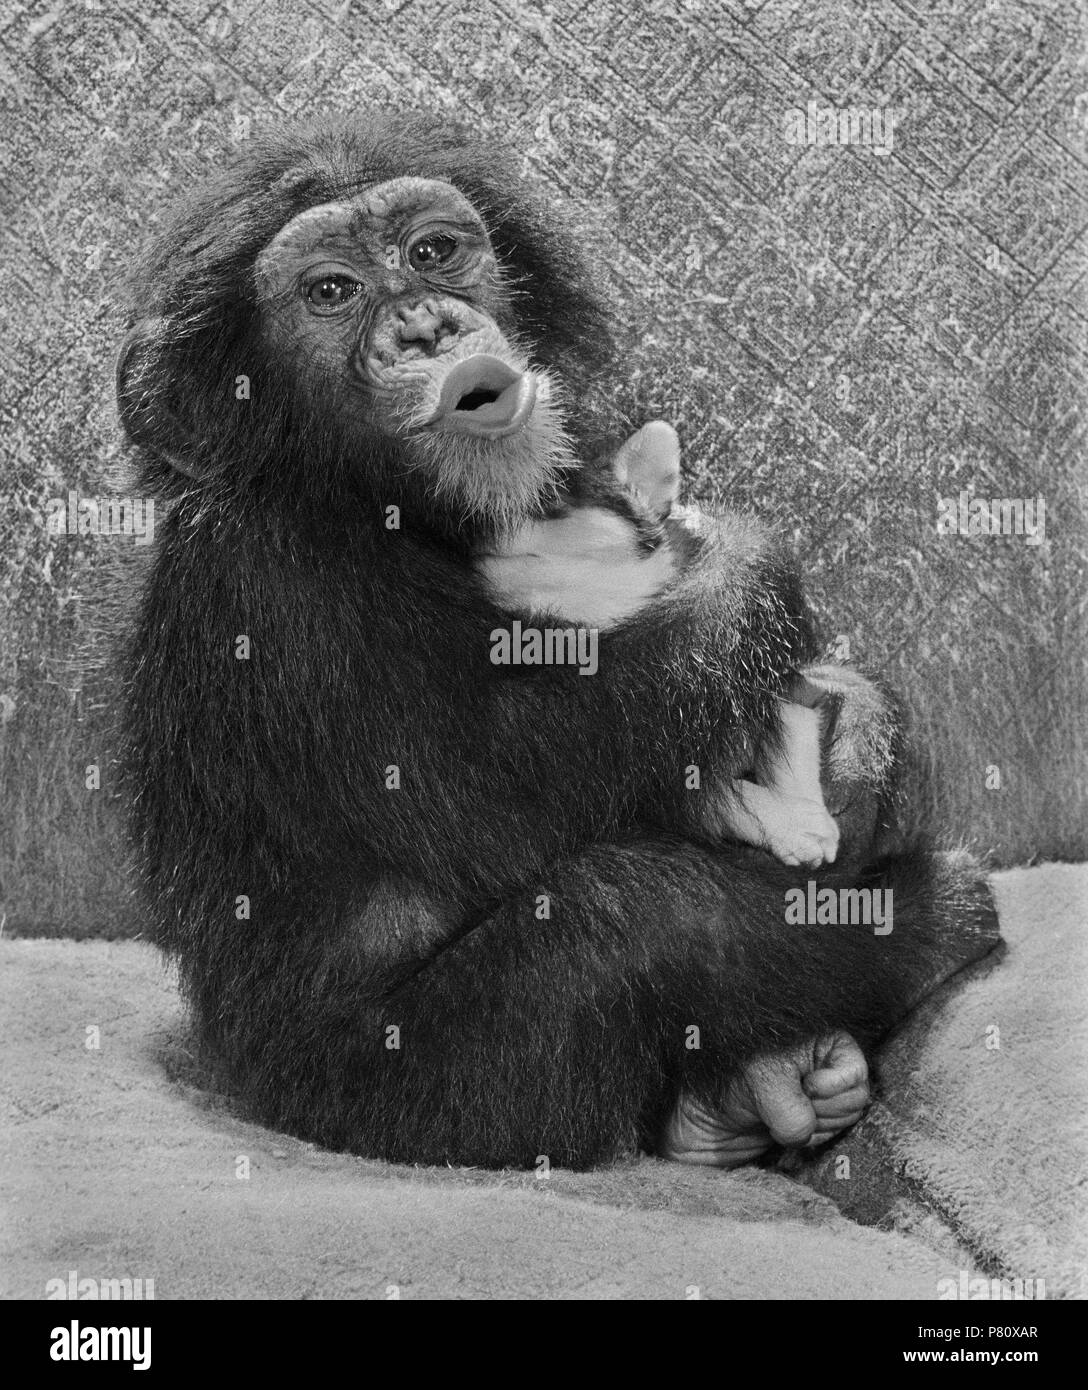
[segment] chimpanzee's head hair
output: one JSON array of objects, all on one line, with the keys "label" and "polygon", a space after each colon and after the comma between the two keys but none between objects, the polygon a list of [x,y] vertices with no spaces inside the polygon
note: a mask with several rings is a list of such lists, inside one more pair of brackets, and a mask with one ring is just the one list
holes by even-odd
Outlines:
[{"label": "chimpanzee's head hair", "polygon": [[[180,201],[132,278],[131,330],[117,365],[121,421],[139,449],[142,486],[167,497],[184,491],[258,488],[266,499],[337,506],[408,501],[443,531],[498,529],[549,499],[586,424],[578,411],[582,392],[613,351],[601,297],[571,235],[523,186],[507,154],[436,118],[387,116],[336,120],[267,133],[251,141],[223,169]],[[337,259],[345,246],[356,270],[331,271],[307,287],[305,259],[331,248]]]}]

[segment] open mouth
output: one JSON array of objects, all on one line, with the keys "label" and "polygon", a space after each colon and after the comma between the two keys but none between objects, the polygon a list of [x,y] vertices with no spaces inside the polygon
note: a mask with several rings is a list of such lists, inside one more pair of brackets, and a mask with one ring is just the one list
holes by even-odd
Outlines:
[{"label": "open mouth", "polygon": [[527,423],[536,402],[537,386],[532,372],[519,373],[501,359],[488,354],[475,354],[453,365],[443,382],[437,411],[429,423],[434,429],[492,437],[499,437],[517,432]]}]

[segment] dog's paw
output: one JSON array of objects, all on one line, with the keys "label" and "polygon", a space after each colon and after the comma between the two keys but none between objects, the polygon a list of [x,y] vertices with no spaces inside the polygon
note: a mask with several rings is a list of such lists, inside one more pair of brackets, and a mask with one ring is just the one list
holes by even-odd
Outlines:
[{"label": "dog's paw", "polygon": [[779,805],[779,814],[769,824],[766,818],[763,825],[767,847],[776,858],[786,865],[814,868],[834,862],[838,852],[840,834],[838,825],[821,802],[792,799]]}]

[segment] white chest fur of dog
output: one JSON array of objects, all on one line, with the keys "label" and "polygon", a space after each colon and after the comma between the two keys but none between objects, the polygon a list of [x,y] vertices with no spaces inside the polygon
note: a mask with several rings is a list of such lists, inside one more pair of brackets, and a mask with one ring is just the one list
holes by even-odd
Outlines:
[{"label": "white chest fur of dog", "polygon": [[628,519],[602,506],[577,506],[565,515],[529,522],[496,549],[480,554],[476,566],[487,580],[496,603],[506,610],[561,616],[567,623],[602,629],[612,628],[638,612],[663,590],[676,572],[676,557],[666,541],[649,553],[640,546],[637,531]]},{"label": "white chest fur of dog", "polygon": [[[666,536],[650,551],[641,542],[638,526],[628,517],[597,502],[572,503],[564,514],[528,522],[506,541],[478,557],[477,568],[488,581],[495,602],[504,609],[559,617],[570,623],[605,630],[626,621],[644,608],[668,585],[677,571],[677,556]],[[619,450],[611,463],[614,480],[646,517],[661,521],[675,511],[680,482],[679,443],[675,430],[665,421],[654,421],[641,428]]]}]

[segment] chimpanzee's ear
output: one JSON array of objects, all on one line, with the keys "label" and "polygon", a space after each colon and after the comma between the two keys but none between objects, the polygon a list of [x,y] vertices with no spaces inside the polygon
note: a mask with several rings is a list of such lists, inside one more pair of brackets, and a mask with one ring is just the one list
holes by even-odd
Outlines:
[{"label": "chimpanzee's ear", "polygon": [[166,375],[162,359],[165,346],[165,325],[163,320],[148,318],[140,321],[128,332],[119,352],[116,365],[116,390],[119,415],[123,428],[131,441],[157,455],[183,474],[194,479],[200,479],[192,430],[178,412],[162,384]]}]

